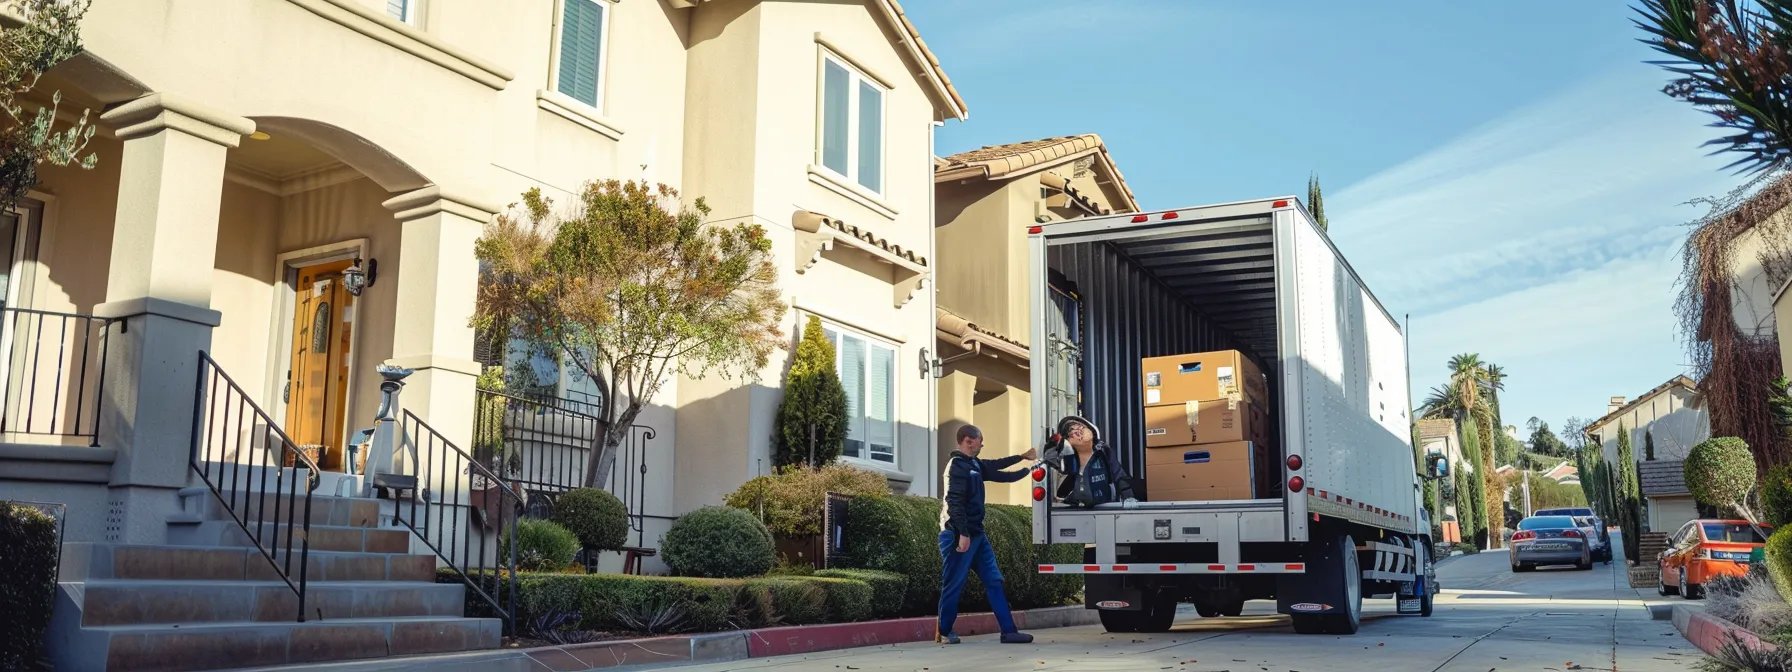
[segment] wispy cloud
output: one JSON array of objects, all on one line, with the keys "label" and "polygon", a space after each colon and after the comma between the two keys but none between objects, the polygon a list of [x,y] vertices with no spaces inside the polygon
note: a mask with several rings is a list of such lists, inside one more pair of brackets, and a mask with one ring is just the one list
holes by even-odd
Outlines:
[{"label": "wispy cloud", "polygon": [[1592,413],[1607,395],[1640,393],[1681,370],[1680,346],[1670,310],[1684,223],[1702,212],[1684,201],[1728,190],[1738,179],[1722,170],[1724,160],[1706,156],[1699,144],[1711,134],[1700,114],[1660,94],[1657,74],[1639,66],[1624,69],[1515,111],[1456,140],[1330,195],[1327,205],[1335,239],[1391,311],[1413,313],[1414,384],[1419,391],[1442,381],[1444,359],[1458,352],[1479,352],[1512,373],[1508,419],[1517,423],[1534,414],[1557,423],[1566,415]]}]

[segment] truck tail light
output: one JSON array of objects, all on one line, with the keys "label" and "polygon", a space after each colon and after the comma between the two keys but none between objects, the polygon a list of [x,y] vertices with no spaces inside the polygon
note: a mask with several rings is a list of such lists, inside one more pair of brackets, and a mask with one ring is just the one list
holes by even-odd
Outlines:
[{"label": "truck tail light", "polygon": [[1032,491],[1032,497],[1035,502],[1044,501],[1046,492],[1044,487],[1035,486]]},{"label": "truck tail light", "polygon": [[1304,486],[1304,479],[1299,476],[1294,476],[1288,480],[1288,486],[1291,492],[1299,492],[1303,490]]},{"label": "truck tail light", "polygon": [[1290,455],[1286,461],[1287,466],[1289,470],[1298,470],[1302,468],[1303,464],[1302,458],[1298,455]]},{"label": "truck tail light", "polygon": [[1032,472],[1031,477],[1036,483],[1044,480],[1046,473],[1044,468],[1035,468]]}]

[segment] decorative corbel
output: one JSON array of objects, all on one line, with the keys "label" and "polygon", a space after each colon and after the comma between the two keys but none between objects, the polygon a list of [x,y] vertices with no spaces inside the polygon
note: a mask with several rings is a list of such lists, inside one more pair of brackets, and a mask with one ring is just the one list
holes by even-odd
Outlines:
[{"label": "decorative corbel", "polygon": [[795,273],[803,274],[820,260],[821,252],[833,249],[835,237],[830,227],[825,224],[825,218],[819,214],[799,209],[793,216],[792,222],[795,233]]},{"label": "decorative corbel", "polygon": [[900,308],[913,299],[916,294],[924,285],[927,275],[923,272],[917,272],[897,266],[895,273],[910,273],[907,277],[901,278],[893,282],[894,300],[894,307]]}]

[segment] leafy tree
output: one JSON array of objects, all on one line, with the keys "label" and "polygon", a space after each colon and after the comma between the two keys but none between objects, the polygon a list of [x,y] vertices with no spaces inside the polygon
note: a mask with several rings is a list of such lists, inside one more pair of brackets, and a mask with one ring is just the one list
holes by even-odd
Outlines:
[{"label": "leafy tree", "polygon": [[1568,507],[1582,507],[1590,505],[1580,486],[1563,484],[1538,473],[1531,473],[1529,483],[1532,510]]},{"label": "leafy tree", "polygon": [[1505,432],[1500,432],[1495,436],[1498,453],[1498,463],[1502,465],[1512,465],[1516,467],[1525,467],[1529,461],[1528,457],[1522,443]]},{"label": "leafy tree", "polygon": [[1321,231],[1328,231],[1328,221],[1325,215],[1320,184],[1315,173],[1310,175],[1309,184],[1309,196],[1308,201],[1311,213]]},{"label": "leafy tree", "polygon": [[1589,458],[1588,451],[1583,449],[1575,451],[1575,457],[1577,472],[1584,500],[1588,502],[1588,506],[1596,506],[1598,499],[1596,492],[1595,474],[1593,472],[1593,463]]},{"label": "leafy tree", "polygon": [[776,286],[777,269],[771,258],[772,244],[759,224],[705,225],[709,209],[701,198],[684,208],[677,191],[664,185],[606,180],[586,183],[573,210],[560,215],[536,187],[522,194],[522,213],[513,206],[490,223],[474,248],[483,268],[474,327],[517,335],[541,351],[566,353],[566,359],[605,389],[600,416],[606,426],[598,459],[590,460],[584,483],[591,487],[606,482],[614,467],[618,446],[628,437],[635,419],[671,374],[701,377],[710,372],[753,379],[767,364],[772,351],[786,347],[780,325],[785,309]]},{"label": "leafy tree", "polygon": [[804,464],[813,467],[826,465],[839,458],[846,435],[848,404],[846,394],[836,368],[834,347],[826,337],[820,319],[812,316],[806,325],[789,370],[775,422],[778,429],[776,462],[778,466]]},{"label": "leafy tree", "polygon": [[1781,165],[1792,155],[1792,39],[1792,3],[1785,0],[1642,0],[1636,25],[1649,35],[1641,40],[1670,59],[1654,63],[1678,76],[1662,89],[1667,96],[1687,102],[1717,118],[1710,126],[1732,132],[1705,144],[1741,156],[1729,166],[1756,173]]},{"label": "leafy tree", "polygon": [[1568,445],[1552,431],[1547,423],[1533,416],[1527,426],[1530,431],[1530,451],[1548,456],[1565,458],[1574,456]]},{"label": "leafy tree", "polygon": [[1683,464],[1683,475],[1688,489],[1699,502],[1715,506],[1732,508],[1741,514],[1765,537],[1758,525],[1758,518],[1746,501],[1756,486],[1757,472],[1754,457],[1747,443],[1737,437],[1718,437],[1704,441],[1694,447]]},{"label": "leafy tree", "polygon": [[44,163],[60,166],[75,165],[90,170],[97,162],[92,152],[83,153],[97,127],[88,121],[89,110],[84,110],[74,124],[58,132],[52,132],[60,104],[61,91],[53,92],[47,105],[29,105],[19,100],[34,90],[45,71],[83,51],[78,25],[90,4],[90,0],[15,0],[15,9],[26,21],[20,26],[0,25],[0,107],[6,114],[0,125],[0,202],[15,204],[37,183],[37,168]]},{"label": "leafy tree", "polygon": [[1625,555],[1629,558],[1638,558],[1641,529],[1641,503],[1640,486],[1632,443],[1624,423],[1620,421],[1618,427],[1618,457],[1613,477],[1617,518],[1624,535]]}]

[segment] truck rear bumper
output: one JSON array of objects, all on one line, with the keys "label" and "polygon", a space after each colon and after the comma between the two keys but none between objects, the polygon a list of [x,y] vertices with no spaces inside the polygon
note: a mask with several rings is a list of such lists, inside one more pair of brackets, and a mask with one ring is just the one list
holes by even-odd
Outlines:
[{"label": "truck rear bumper", "polygon": [[1122,564],[1079,564],[1039,565],[1039,573],[1068,574],[1297,574],[1305,572],[1305,563],[1253,563],[1231,564],[1209,563],[1126,563]]}]

